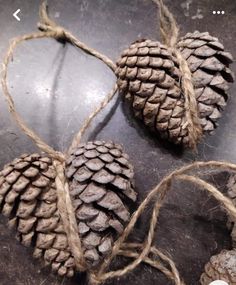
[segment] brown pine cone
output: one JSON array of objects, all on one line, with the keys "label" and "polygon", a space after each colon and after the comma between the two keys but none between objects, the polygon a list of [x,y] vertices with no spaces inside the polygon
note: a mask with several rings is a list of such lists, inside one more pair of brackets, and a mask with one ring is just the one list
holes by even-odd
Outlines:
[{"label": "brown pine cone", "polygon": [[[178,64],[176,59],[169,48],[156,41],[147,40],[143,40],[134,43],[126,50],[122,54],[121,58],[118,60],[116,74],[118,78],[118,84],[120,91],[126,94],[126,98],[130,100],[135,116],[139,118],[152,130],[159,133],[161,137],[177,144],[189,145],[188,131],[186,127],[183,92],[181,88],[181,76]],[[216,128],[218,119],[226,103],[227,97],[226,91],[228,88],[228,82],[233,82],[233,76],[228,66],[232,61],[232,57],[230,53],[224,52],[224,47],[218,40],[207,33],[201,33],[197,31],[193,33],[189,33],[179,41],[177,46],[188,63],[192,74],[194,88],[198,106],[198,111],[201,125],[204,132],[210,133]]]},{"label": "brown pine cone", "polygon": [[201,285],[209,285],[209,283],[215,280],[221,280],[226,282],[230,285],[236,285],[236,251],[235,249],[233,250],[224,250],[219,254],[211,257],[210,261],[206,264],[205,268],[205,272],[202,275],[200,281]]},{"label": "brown pine cone", "polygon": [[[227,193],[230,199],[231,198],[232,200],[234,205],[236,206],[236,175],[231,175],[229,179],[227,187],[228,187],[228,191]],[[231,231],[232,242],[234,247],[236,247],[236,222],[234,218],[229,216],[228,219],[228,226]]]},{"label": "brown pine cone", "polygon": [[57,271],[59,275],[73,276],[74,272],[74,259],[69,248],[66,235],[64,231],[62,223],[57,207],[57,197],[55,185],[55,178],[56,174],[50,158],[37,154],[23,155],[18,159],[13,160],[10,164],[6,165],[0,174],[0,189],[1,211],[5,216],[9,217],[9,225],[16,228],[17,232],[17,237],[23,245],[28,246],[32,245],[35,248],[34,253],[34,258],[43,258],[47,264],[51,264],[53,271]]},{"label": "brown pine cone", "polygon": [[95,266],[110,252],[115,239],[123,232],[124,226],[130,219],[130,212],[126,204],[130,201],[136,201],[136,193],[133,189],[133,178],[134,174],[132,165],[128,161],[128,156],[123,153],[121,146],[110,142],[104,142],[96,141],[82,145],[72,153],[68,161],[67,177],[69,182],[71,196],[74,203],[78,225],[78,230],[82,240],[82,246],[85,248],[84,255],[88,264]]},{"label": "brown pine cone", "polygon": [[[78,223],[78,231],[81,238],[85,256],[88,266],[94,266],[109,253],[114,241],[123,230],[124,226],[130,218],[130,213],[126,205],[128,200],[135,201],[137,196],[132,187],[133,169],[128,160],[128,156],[124,154],[120,146],[112,143],[96,142],[80,145],[69,158],[67,162],[68,168],[66,172],[69,180],[71,197]],[[37,154],[23,155],[4,167],[0,174],[0,190],[1,212],[9,218],[9,226],[17,228],[17,237],[26,247],[31,245],[35,248],[33,257],[45,259],[46,264],[51,264],[52,270],[57,271],[59,275],[65,275],[69,277],[74,275],[75,269],[74,259],[70,249],[57,206],[57,195],[55,185],[55,178],[56,174],[50,158]]]}]

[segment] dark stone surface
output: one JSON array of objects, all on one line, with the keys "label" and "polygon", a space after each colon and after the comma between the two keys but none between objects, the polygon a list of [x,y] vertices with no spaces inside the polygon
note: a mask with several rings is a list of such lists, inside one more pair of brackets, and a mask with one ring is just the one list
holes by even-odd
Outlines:
[{"label": "dark stone surface", "polygon": [[[13,62],[10,67],[9,85],[18,110],[31,127],[53,147],[62,150],[66,149],[85,118],[93,110],[112,87],[115,81],[115,76],[104,64],[69,45],[63,45],[51,39],[41,39],[22,44],[15,53]],[[123,144],[135,168],[137,190],[141,201],[151,189],[164,175],[177,167],[195,160],[208,160],[215,159],[236,162],[236,115],[235,111],[236,99],[233,86],[230,91],[230,99],[215,135],[211,137],[207,136],[198,148],[198,154],[191,153],[158,141],[135,120],[126,105],[120,100],[114,101],[96,118],[85,139],[95,139],[112,140]],[[223,248],[231,248],[230,237],[225,224],[226,218],[217,203],[206,194],[195,187],[185,185],[175,185],[169,194],[159,220],[155,243],[171,255],[187,284],[197,284],[204,265],[213,254],[217,253]],[[50,13],[62,25],[70,30],[83,41],[115,60],[123,49],[138,38],[160,39],[155,7],[149,0],[81,0],[75,1],[50,0]],[[207,31],[220,38],[227,50],[231,51],[235,58],[236,18],[236,2],[231,0],[207,0],[172,1],[166,1],[181,27],[181,35],[193,30]],[[14,233],[7,229],[5,220],[1,217],[0,230],[0,285],[38,285],[81,284],[86,283],[84,277],[78,276],[71,280],[64,280],[50,273],[49,269],[43,268],[39,262],[32,259],[32,250],[24,248],[14,239]],[[39,1],[0,0],[0,57],[2,58],[7,48],[9,39],[17,35],[36,31]],[[0,95],[0,167],[22,153],[33,152],[37,148],[17,127],[10,117],[5,103]],[[111,284],[170,284],[161,274],[147,266],[140,266],[137,270],[118,281],[114,280]],[[149,220],[149,212],[143,216],[135,235],[138,239],[143,235],[145,227]],[[224,185],[227,175],[223,174],[210,177],[220,185]],[[18,22],[12,17],[12,13],[20,7],[22,20]],[[225,16],[213,15],[211,10],[225,10]],[[187,11],[187,3],[191,3]],[[232,68],[236,71],[235,63]]]}]

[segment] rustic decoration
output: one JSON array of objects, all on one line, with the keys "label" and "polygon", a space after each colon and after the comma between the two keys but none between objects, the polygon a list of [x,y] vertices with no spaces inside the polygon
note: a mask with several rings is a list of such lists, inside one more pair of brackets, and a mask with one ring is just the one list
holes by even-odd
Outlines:
[{"label": "rustic decoration", "polygon": [[[120,145],[109,142],[97,141],[79,145],[67,160],[66,174],[69,181],[70,194],[77,221],[78,232],[81,237],[83,252],[88,268],[97,266],[102,259],[110,253],[115,239],[122,233],[125,225],[130,220],[130,212],[126,204],[130,201],[136,201],[136,193],[133,189],[132,183],[133,175],[133,168],[128,161],[128,157],[123,151]],[[46,264],[51,264],[52,269],[60,275],[73,276],[75,269],[75,262],[68,243],[67,238],[57,206],[57,197],[55,181],[56,173],[51,158],[37,154],[23,155],[4,167],[0,174],[0,197],[2,213],[9,218],[9,225],[16,228],[18,238],[24,246],[34,246],[34,256],[45,260]]]},{"label": "rustic decoration", "polygon": [[[161,137],[169,140],[175,143],[188,145],[189,142],[188,131],[186,127],[186,121],[183,91],[181,88],[181,80],[182,76],[179,68],[179,64],[177,59],[168,47],[157,42],[149,40],[144,40],[132,44],[127,50],[122,53],[122,57],[117,63],[118,86],[121,91],[127,94],[126,98],[130,100],[135,116],[139,118],[149,127],[153,130],[159,132]],[[177,46],[186,60],[191,71],[193,84],[198,106],[198,111],[200,122],[204,132],[210,132],[214,131],[222,111],[226,104],[227,97],[226,90],[229,88],[227,82],[232,82],[233,78],[232,74],[228,67],[232,60],[231,54],[224,52],[224,47],[218,40],[207,33],[196,32],[188,34],[177,43]]]},{"label": "rustic decoration", "polygon": [[[236,206],[236,175],[231,175],[229,180],[228,183],[228,195],[232,200],[234,205]],[[228,226],[231,231],[232,242],[234,247],[236,248],[236,219],[232,218],[234,217],[229,216],[228,221]]]},{"label": "rustic decoration", "polygon": [[[7,102],[9,110],[16,122],[22,130],[47,156],[36,154],[22,156],[6,166],[0,174],[0,192],[2,212],[10,218],[10,225],[17,227],[18,236],[21,242],[26,245],[34,244],[36,257],[42,257],[48,263],[61,275],[71,276],[76,271],[87,271],[89,284],[94,285],[99,285],[110,279],[123,276],[134,270],[142,262],[147,264],[159,270],[177,285],[185,285],[181,278],[173,260],[153,245],[154,238],[160,210],[174,180],[186,181],[199,186],[197,189],[205,190],[219,201],[232,220],[236,220],[236,208],[231,199],[222,194],[216,187],[199,177],[205,169],[226,170],[236,173],[236,165],[232,163],[212,161],[206,162],[195,162],[173,171],[159,182],[148,194],[131,217],[127,207],[128,203],[136,200],[136,194],[133,188],[133,169],[119,145],[108,142],[92,142],[81,144],[81,138],[90,125],[94,117],[110,102],[117,90],[117,86],[107,95],[100,105],[85,121],[77,135],[75,136],[67,153],[63,153],[55,150],[44,142],[33,130],[29,128],[15,109],[14,101],[9,92],[7,81],[8,66],[12,58],[15,47],[23,41],[48,37],[70,42],[104,61],[111,69],[115,70],[114,64],[105,56],[87,46],[76,38],[67,30],[59,26],[48,17],[45,2],[40,9],[40,28],[44,32],[37,32],[15,38],[11,43],[3,61],[2,80],[3,94]],[[180,70],[187,70],[183,75],[182,87],[186,92],[184,105],[191,107],[189,112],[185,110],[188,123],[189,137],[193,147],[199,132],[189,126],[197,126],[191,85],[187,66],[179,65]],[[133,230],[137,221],[147,207],[150,207],[151,215],[147,234],[143,241],[139,243],[127,242],[127,238]],[[122,268],[110,271],[110,265],[118,254],[133,260]],[[161,7],[168,15],[168,10],[160,0]],[[176,52],[178,60],[181,56]]]},{"label": "rustic decoration", "polygon": [[212,36],[207,32],[202,33],[197,31],[190,33],[179,39],[179,31],[174,17],[163,3],[163,0],[151,0],[159,6],[160,14],[160,27],[163,44],[157,41],[147,40],[140,40],[134,43],[122,53],[121,57],[115,65],[111,59],[86,45],[64,28],[59,26],[48,17],[47,13],[41,12],[41,17],[45,20],[38,25],[40,30],[48,33],[57,31],[57,39],[64,39],[88,53],[103,61],[117,76],[117,83],[113,90],[119,89],[131,103],[135,116],[139,118],[152,130],[164,139],[194,149],[204,133],[212,134],[218,125],[218,121],[225,106],[228,98],[227,93],[229,83],[234,81],[234,76],[229,67],[233,60],[232,55],[224,50],[224,46],[219,42],[218,38]]},{"label": "rustic decoration", "polygon": [[205,268],[205,272],[202,274],[201,279],[200,281],[201,285],[209,285],[210,282],[220,279],[220,280],[225,281],[230,285],[236,285],[236,249],[232,250],[224,250],[219,254],[211,257],[210,261],[206,264]]}]

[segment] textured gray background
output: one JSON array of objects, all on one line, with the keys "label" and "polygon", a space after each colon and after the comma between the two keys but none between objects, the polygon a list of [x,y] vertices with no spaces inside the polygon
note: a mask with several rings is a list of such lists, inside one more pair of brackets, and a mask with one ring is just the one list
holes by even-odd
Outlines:
[{"label": "textured gray background", "polygon": [[[104,64],[69,45],[63,45],[51,39],[43,39],[25,43],[19,47],[15,53],[13,62],[10,67],[9,85],[18,110],[31,127],[53,147],[62,150],[69,146],[73,135],[77,131],[88,114],[97,106],[114,84],[115,76]],[[142,200],[148,192],[164,175],[177,167],[194,160],[205,160],[216,159],[236,162],[236,102],[235,85],[231,88],[229,103],[220,122],[220,126],[213,137],[207,136],[198,148],[198,154],[191,153],[158,141],[135,120],[122,100],[115,100],[98,116],[87,134],[88,139],[96,138],[106,140],[110,139],[123,144],[135,168],[135,178],[140,200]],[[231,246],[229,234],[225,226],[225,216],[218,204],[196,188],[188,185],[183,186],[176,185],[168,197],[160,218],[156,238],[156,244],[171,254],[187,284],[199,284],[198,280],[205,264],[211,255]],[[104,53],[115,61],[123,49],[138,38],[160,39],[155,6],[148,0],[77,0],[71,1],[53,0],[49,2],[51,15],[60,23],[86,43]],[[175,15],[183,34],[193,30],[208,31],[221,40],[227,49],[236,57],[235,48],[236,28],[236,0],[169,0],[165,1]],[[54,275],[46,268],[42,268],[40,262],[32,260],[32,251],[21,246],[14,238],[14,233],[7,229],[5,221],[1,216],[0,231],[0,285],[38,285],[81,284],[86,283],[84,276],[78,276],[71,280],[62,279]],[[7,48],[9,39],[17,35],[35,31],[38,18],[39,1],[0,0],[0,58],[2,58]],[[6,104],[0,95],[0,167],[22,153],[36,151],[35,146],[26,136],[22,134],[9,116]],[[140,266],[138,270],[119,281],[115,280],[111,284],[170,284],[162,275],[147,266]],[[146,212],[134,236],[139,239],[150,217]],[[218,184],[223,185],[228,175],[223,174],[212,177]],[[18,8],[22,9],[20,15],[22,20],[18,23],[11,15]],[[225,10],[225,15],[213,15],[212,10]],[[236,67],[233,63],[232,69],[236,72]]]}]

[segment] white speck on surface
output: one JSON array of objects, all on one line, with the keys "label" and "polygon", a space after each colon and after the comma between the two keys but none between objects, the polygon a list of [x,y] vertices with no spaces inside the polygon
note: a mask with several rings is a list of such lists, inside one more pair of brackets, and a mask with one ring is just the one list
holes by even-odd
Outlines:
[{"label": "white speck on surface", "polygon": [[125,23],[131,25],[132,24],[132,20],[131,19],[127,19],[129,20],[125,21]]},{"label": "white speck on surface", "polygon": [[88,1],[84,0],[82,0],[82,3],[80,3],[80,11],[82,12],[86,12],[88,9],[89,5]]},{"label": "white speck on surface", "polygon": [[187,17],[189,17],[190,14],[189,13],[190,5],[192,4],[192,0],[188,0],[184,1],[182,4],[181,2],[181,7],[184,11],[184,15]]},{"label": "white speck on surface", "polygon": [[54,18],[60,18],[60,12],[57,11],[56,13],[55,11]]},{"label": "white speck on surface", "polygon": [[202,10],[198,8],[197,11],[196,15],[192,16],[191,18],[194,20],[199,19],[203,19],[203,17]]}]

